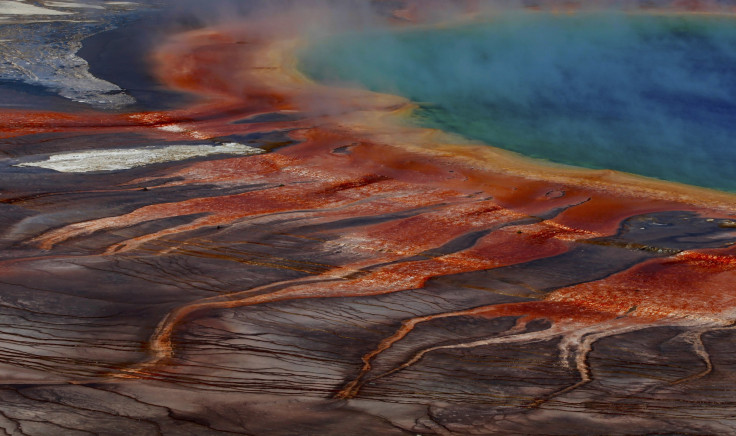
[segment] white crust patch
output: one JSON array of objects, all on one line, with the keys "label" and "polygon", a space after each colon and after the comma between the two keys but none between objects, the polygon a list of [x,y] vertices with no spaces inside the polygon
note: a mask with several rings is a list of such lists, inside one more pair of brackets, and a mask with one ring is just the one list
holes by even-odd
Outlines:
[{"label": "white crust patch", "polygon": [[68,15],[73,13],[71,12],[66,12],[49,9],[36,6],[16,1],[2,0],[4,1],[0,1],[0,15]]},{"label": "white crust patch", "polygon": [[36,167],[69,173],[77,173],[124,170],[157,163],[177,161],[216,154],[252,155],[262,153],[262,149],[232,142],[221,145],[175,145],[159,147],[149,147],[125,149],[89,150],[56,154],[43,161],[22,163],[14,166],[21,167]]}]

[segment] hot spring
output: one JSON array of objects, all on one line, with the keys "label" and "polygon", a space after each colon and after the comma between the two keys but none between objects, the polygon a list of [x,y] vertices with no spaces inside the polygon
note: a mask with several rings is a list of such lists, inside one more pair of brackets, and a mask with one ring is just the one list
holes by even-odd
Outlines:
[{"label": "hot spring", "polygon": [[334,85],[362,86],[374,91],[401,95],[419,103],[411,122],[448,131],[531,157],[581,167],[611,169],[716,189],[736,191],[736,51],[736,19],[716,16],[605,13],[555,14],[520,12],[505,14],[490,21],[464,26],[361,32],[316,41],[300,54],[300,70],[317,80]]}]

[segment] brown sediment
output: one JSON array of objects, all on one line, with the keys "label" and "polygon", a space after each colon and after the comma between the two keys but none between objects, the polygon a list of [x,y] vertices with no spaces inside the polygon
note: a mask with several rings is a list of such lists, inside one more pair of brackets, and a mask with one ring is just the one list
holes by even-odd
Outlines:
[{"label": "brown sediment", "polygon": [[[345,399],[354,398],[365,383],[391,375],[416,363],[429,352],[442,349],[475,347],[514,342],[531,342],[563,336],[580,336],[567,342],[580,347],[576,360],[581,381],[552,394],[561,395],[590,381],[590,374],[585,359],[591,344],[601,338],[659,325],[703,326],[702,330],[697,330],[698,338],[705,332],[717,330],[732,323],[736,316],[736,295],[732,288],[736,275],[736,258],[729,251],[718,253],[684,252],[674,258],[651,261],[603,280],[553,291],[541,301],[487,306],[403,320],[400,330],[382,341],[374,350],[363,356],[363,367],[357,377],[340,390],[336,397]],[[489,317],[520,316],[514,331],[480,341],[432,347],[418,352],[409,360],[385,373],[365,379],[372,369],[372,361],[382,353],[407,336],[419,324],[444,318],[461,316]],[[551,322],[553,327],[539,332],[525,333],[522,327],[532,320],[541,318]],[[696,353],[705,359],[708,365],[705,372],[676,382],[681,383],[704,376],[713,369],[702,348],[702,343],[693,341]],[[548,400],[550,395],[531,403],[536,407]],[[565,351],[560,358],[565,365],[568,355]],[[583,335],[587,335],[587,342],[580,342]]]},{"label": "brown sediment", "polygon": [[[153,359],[135,372],[155,371],[156,365],[169,360],[173,354],[172,335],[177,325],[195,312],[256,305],[293,299],[316,298],[339,298],[373,296],[414,289],[420,289],[429,278],[526,262],[566,251],[565,235],[581,233],[567,231],[548,225],[512,226],[505,232],[494,232],[467,250],[428,260],[402,262],[368,271],[356,278],[349,278],[353,274],[374,264],[411,256],[423,250],[440,245],[458,234],[468,232],[468,228],[452,228],[453,232],[431,233],[431,225],[447,226],[446,220],[441,219],[437,222],[425,220],[419,225],[409,226],[422,232],[405,234],[378,229],[382,234],[414,240],[413,252],[403,252],[398,256],[391,251],[386,255],[372,258],[370,263],[349,264],[322,274],[323,280],[316,283],[301,284],[306,280],[280,283],[290,285],[284,289],[257,296],[247,295],[259,290],[253,289],[198,301],[172,312],[158,327],[150,342]],[[509,242],[516,239],[518,228],[523,228],[527,235],[528,245],[520,250]],[[387,245],[399,242],[385,237],[381,241]],[[492,224],[496,220],[490,219],[481,226]],[[458,221],[462,221],[463,215],[459,214]],[[404,227],[408,223],[397,223]],[[328,279],[341,279],[334,282]]]}]

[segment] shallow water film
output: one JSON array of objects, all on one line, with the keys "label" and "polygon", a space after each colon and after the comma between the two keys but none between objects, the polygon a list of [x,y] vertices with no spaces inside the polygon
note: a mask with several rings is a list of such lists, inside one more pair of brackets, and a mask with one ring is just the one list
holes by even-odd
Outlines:
[{"label": "shallow water film", "polygon": [[728,2],[596,2],[428,0],[239,0],[210,2],[6,1],[0,1],[0,430],[9,435],[289,435],[732,434],[736,431],[736,327],[736,206],[733,150],[735,10]]}]

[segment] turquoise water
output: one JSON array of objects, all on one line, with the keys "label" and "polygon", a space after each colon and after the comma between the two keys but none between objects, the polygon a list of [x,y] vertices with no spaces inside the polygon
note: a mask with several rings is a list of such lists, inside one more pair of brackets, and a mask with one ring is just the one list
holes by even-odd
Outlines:
[{"label": "turquoise water", "polygon": [[614,13],[558,16],[538,13],[510,13],[492,22],[459,28],[351,34],[317,42],[300,55],[300,69],[321,82],[362,86],[372,90],[403,95],[421,104],[413,119],[422,125],[444,129],[528,156],[590,168],[604,168],[736,192],[736,21],[727,18],[701,17],[628,16]]}]

